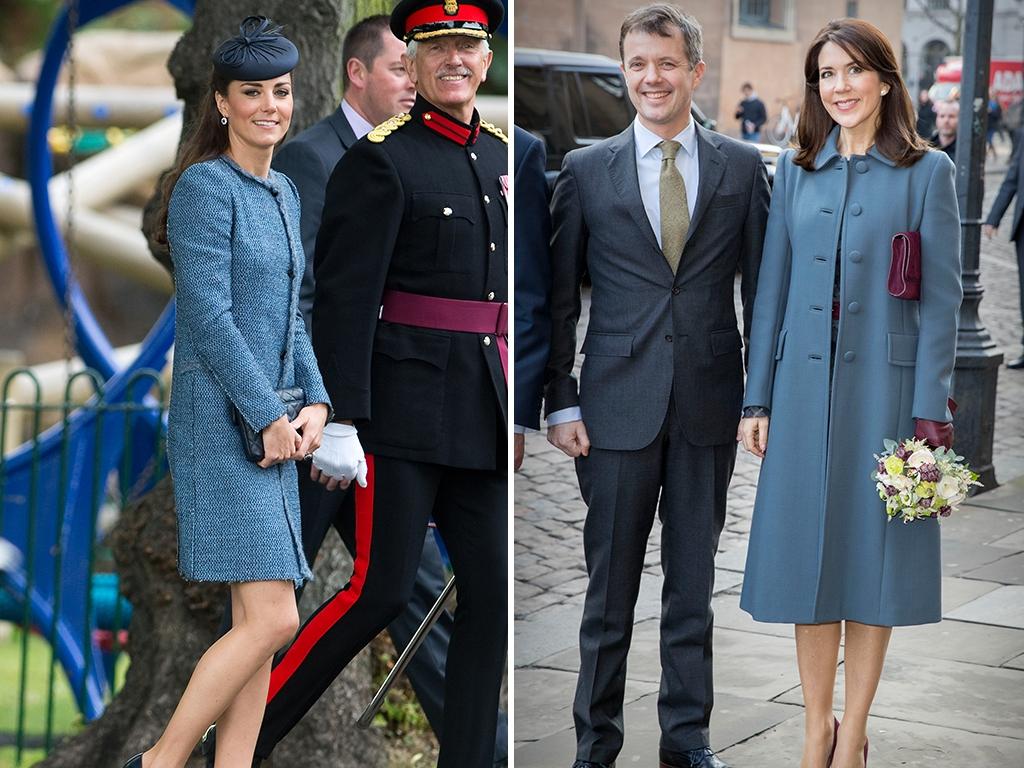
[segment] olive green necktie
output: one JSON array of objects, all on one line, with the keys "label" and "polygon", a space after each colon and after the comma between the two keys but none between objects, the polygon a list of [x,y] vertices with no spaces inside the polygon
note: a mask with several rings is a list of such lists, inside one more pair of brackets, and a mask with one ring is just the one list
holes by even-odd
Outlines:
[{"label": "olive green necktie", "polygon": [[658,145],[662,151],[662,163],[659,181],[659,194],[661,225],[661,241],[663,253],[674,274],[677,270],[686,240],[690,222],[686,188],[682,177],[675,163],[675,158],[681,146],[679,142],[672,140],[663,140]]}]

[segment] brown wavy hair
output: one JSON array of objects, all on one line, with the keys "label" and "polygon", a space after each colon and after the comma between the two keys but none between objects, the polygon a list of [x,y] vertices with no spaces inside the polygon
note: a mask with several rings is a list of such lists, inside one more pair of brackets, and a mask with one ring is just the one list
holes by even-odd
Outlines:
[{"label": "brown wavy hair", "polygon": [[838,45],[863,69],[876,72],[883,83],[889,85],[889,92],[882,98],[875,144],[880,152],[900,167],[911,166],[924,155],[929,146],[916,133],[916,120],[913,103],[901,76],[893,48],[883,33],[875,26],[861,19],[844,18],[831,21],[818,32],[807,53],[804,66],[805,80],[804,98],[797,128],[797,151],[794,157],[794,163],[809,171],[814,170],[814,161],[836,123],[827,112],[820,98],[818,60],[821,48],[828,42]]},{"label": "brown wavy hair", "polygon": [[156,243],[165,249],[168,245],[167,236],[168,208],[171,194],[177,181],[183,172],[190,166],[217,157],[226,151],[229,146],[227,126],[220,123],[221,114],[217,108],[215,93],[227,97],[228,91],[229,79],[212,71],[209,86],[199,107],[198,114],[189,133],[180,146],[176,163],[166,174],[161,182],[155,236]]}]

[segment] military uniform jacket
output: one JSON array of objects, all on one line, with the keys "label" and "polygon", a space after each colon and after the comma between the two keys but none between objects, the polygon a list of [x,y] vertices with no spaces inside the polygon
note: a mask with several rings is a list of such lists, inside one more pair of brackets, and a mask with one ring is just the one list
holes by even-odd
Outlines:
[{"label": "military uniform jacket", "polygon": [[452,299],[507,302],[507,139],[478,125],[460,123],[419,97],[410,113],[390,119],[352,146],[336,166],[329,181],[314,260],[313,345],[337,418],[355,420],[363,447],[369,453],[473,469],[496,469],[504,466],[507,416],[507,389],[494,335],[420,328],[379,321],[382,296],[386,289]]}]

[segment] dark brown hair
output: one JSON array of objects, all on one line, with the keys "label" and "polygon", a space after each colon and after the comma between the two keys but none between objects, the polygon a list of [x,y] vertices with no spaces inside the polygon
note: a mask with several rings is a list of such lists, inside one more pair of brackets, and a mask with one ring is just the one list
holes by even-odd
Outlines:
[{"label": "dark brown hair", "polygon": [[875,144],[880,152],[900,167],[911,166],[925,154],[928,145],[915,132],[916,121],[913,103],[901,77],[893,48],[883,33],[872,24],[861,19],[843,18],[831,21],[819,32],[808,50],[804,65],[805,79],[804,98],[797,129],[797,150],[793,162],[807,170],[813,170],[816,156],[826,142],[829,133],[836,124],[826,110],[820,98],[818,60],[821,49],[828,41],[838,45],[863,69],[876,72],[883,83],[889,85],[889,92],[882,98]]},{"label": "dark brown hair", "polygon": [[663,37],[671,37],[676,29],[681,32],[691,67],[695,67],[702,59],[703,54],[702,31],[700,24],[695,18],[686,14],[676,6],[667,4],[653,4],[636,9],[626,16],[620,28],[619,48],[620,58],[624,63],[624,41],[627,35],[633,31],[651,35],[657,34]]},{"label": "dark brown hair", "polygon": [[171,194],[178,179],[187,168],[195,164],[217,157],[229,148],[227,126],[221,123],[221,114],[217,108],[215,93],[226,97],[230,80],[212,71],[208,91],[202,101],[190,132],[181,144],[176,163],[166,174],[160,183],[160,196],[157,211],[156,244],[167,247],[167,228],[168,208]]}]

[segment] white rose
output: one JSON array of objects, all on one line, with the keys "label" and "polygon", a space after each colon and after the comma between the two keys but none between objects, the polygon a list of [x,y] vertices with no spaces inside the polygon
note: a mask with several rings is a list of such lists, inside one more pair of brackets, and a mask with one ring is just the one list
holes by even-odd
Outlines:
[{"label": "white rose", "polygon": [[937,495],[945,499],[951,499],[959,494],[960,489],[960,485],[954,477],[948,476],[944,476],[938,482],[936,488]]},{"label": "white rose", "polygon": [[915,480],[903,475],[897,475],[895,476],[890,476],[890,484],[899,491],[908,491],[913,488],[915,484]]},{"label": "white rose", "polygon": [[936,463],[933,453],[928,448],[923,448],[915,451],[906,461],[906,465],[910,467],[918,468],[926,464]]}]

